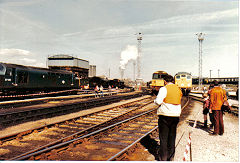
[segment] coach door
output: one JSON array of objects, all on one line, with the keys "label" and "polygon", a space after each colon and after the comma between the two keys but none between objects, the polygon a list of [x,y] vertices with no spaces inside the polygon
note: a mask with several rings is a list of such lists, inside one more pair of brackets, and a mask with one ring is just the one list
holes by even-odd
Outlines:
[{"label": "coach door", "polygon": [[27,71],[21,70],[17,72],[17,83],[19,86],[23,86],[27,85],[27,84],[29,80],[29,75]]}]

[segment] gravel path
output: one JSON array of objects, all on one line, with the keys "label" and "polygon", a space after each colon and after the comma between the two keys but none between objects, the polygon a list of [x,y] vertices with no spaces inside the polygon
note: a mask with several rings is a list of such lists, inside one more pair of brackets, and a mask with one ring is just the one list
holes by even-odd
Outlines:
[{"label": "gravel path", "polygon": [[[180,139],[180,141],[176,149],[175,161],[182,161],[186,147],[189,136],[189,132],[192,131],[191,136],[192,152],[192,161],[211,162],[239,162],[239,121],[238,117],[228,113],[225,113],[224,118],[224,127],[225,133],[221,136],[212,136],[208,134],[214,130],[212,129],[202,129],[203,124],[202,103],[198,102],[191,102],[190,107],[186,108],[191,114],[187,117],[180,117],[185,119],[179,127],[177,132],[176,144]],[[190,161],[190,151],[186,157],[186,161]],[[196,119],[197,123],[195,128],[192,127]]]}]

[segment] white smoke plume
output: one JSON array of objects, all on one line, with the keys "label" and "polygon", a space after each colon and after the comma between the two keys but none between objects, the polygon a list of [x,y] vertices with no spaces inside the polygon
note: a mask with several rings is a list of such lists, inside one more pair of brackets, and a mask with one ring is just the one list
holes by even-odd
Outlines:
[{"label": "white smoke plume", "polygon": [[136,60],[138,56],[138,52],[137,47],[133,45],[134,46],[130,45],[127,45],[126,49],[125,50],[121,52],[120,68],[121,69],[123,70],[126,69],[126,66],[130,60]]},{"label": "white smoke plume", "polygon": [[133,60],[134,61],[137,59],[138,55],[138,50],[136,46],[128,45],[127,46],[125,50],[121,52],[121,56],[120,65],[119,67],[120,71],[121,79],[123,79],[124,71],[126,69],[126,65],[127,65],[129,61]]}]

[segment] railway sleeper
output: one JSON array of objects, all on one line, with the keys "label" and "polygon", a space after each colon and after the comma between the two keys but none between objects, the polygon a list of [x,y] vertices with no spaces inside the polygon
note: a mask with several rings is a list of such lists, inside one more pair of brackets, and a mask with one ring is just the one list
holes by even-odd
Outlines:
[{"label": "railway sleeper", "polygon": [[[42,117],[50,117],[58,115],[70,113],[78,110],[83,110],[96,106],[97,104],[101,106],[104,105],[111,103],[120,101],[122,99],[131,98],[135,96],[141,96],[139,95],[126,95],[128,96],[117,97],[117,96],[107,100],[105,98],[93,99],[89,101],[81,102],[77,104],[71,105],[71,104],[63,106],[61,106],[53,108],[49,107],[47,108],[43,108],[39,110],[19,111],[20,112],[10,113],[5,115],[1,115],[0,118],[1,122],[0,124],[5,125],[15,121],[28,120],[34,119],[35,118],[39,119]],[[86,107],[81,107],[84,106]]]}]

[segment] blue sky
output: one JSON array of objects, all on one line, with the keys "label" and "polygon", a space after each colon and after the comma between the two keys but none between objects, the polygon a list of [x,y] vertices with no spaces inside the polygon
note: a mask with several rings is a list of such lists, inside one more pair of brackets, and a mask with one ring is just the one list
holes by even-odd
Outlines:
[{"label": "blue sky", "polygon": [[[196,33],[202,32],[206,34],[203,43],[203,76],[209,77],[210,71],[212,70],[212,77],[217,77],[219,68],[221,77],[227,77],[238,76],[238,62],[239,20],[238,13],[239,5],[237,0],[123,0],[18,0],[0,0],[0,62],[7,62],[42,67],[46,67],[46,59],[49,55],[58,54],[70,54],[76,57],[87,60],[92,64],[97,66],[97,75],[109,75],[109,67],[110,69],[110,78],[120,78],[120,73],[119,69],[121,52],[125,50],[128,45],[133,46],[137,46],[136,32],[143,32],[141,66],[141,77],[146,81],[150,81],[153,71],[163,70],[174,76],[179,71],[189,72],[196,77],[198,74],[198,42]],[[124,74],[124,78],[133,78],[133,63],[130,61],[126,67]]]}]

